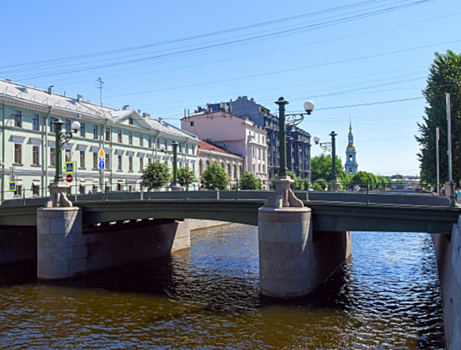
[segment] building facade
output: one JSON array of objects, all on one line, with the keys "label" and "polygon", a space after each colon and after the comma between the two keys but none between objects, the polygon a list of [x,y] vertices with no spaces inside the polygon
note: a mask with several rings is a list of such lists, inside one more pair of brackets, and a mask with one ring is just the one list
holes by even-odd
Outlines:
[{"label": "building facade", "polygon": [[[257,125],[261,127],[266,131],[267,137],[268,154],[267,163],[267,175],[270,180],[277,173],[280,165],[279,144],[279,123],[278,116],[271,113],[269,109],[255,102],[253,98],[248,99],[248,96],[240,96],[234,101],[223,102],[206,105],[205,110],[215,112],[221,110],[226,110],[241,117],[248,118]],[[310,179],[311,175],[310,160],[310,141],[311,135],[306,131],[296,126],[287,125],[287,165],[288,169],[294,172],[298,177]]]},{"label": "building facade", "polygon": [[264,188],[268,188],[267,163],[267,152],[268,148],[266,131],[248,118],[244,118],[233,114],[226,110],[211,111],[200,109],[197,112],[181,119],[181,125],[182,129],[197,135],[202,140],[213,143],[238,155],[244,159],[243,170],[252,173],[262,181]]},{"label": "building facade", "polygon": [[358,171],[358,164],[356,158],[356,149],[354,145],[354,137],[352,131],[352,127],[350,123],[350,125],[348,137],[348,144],[346,150],[346,157],[345,168],[347,173],[350,174],[356,174]]},{"label": "building facade", "polygon": [[199,175],[201,176],[205,169],[210,165],[217,162],[228,174],[232,185],[236,184],[240,178],[244,168],[244,158],[233,152],[212,142],[200,141],[198,145],[198,163]]},{"label": "building facade", "polygon": [[[71,122],[78,121],[81,125],[80,129],[62,149],[63,165],[67,161],[74,161],[76,166],[70,190],[71,193],[86,193],[105,190],[132,191],[140,189],[140,177],[144,168],[154,160],[165,162],[169,167],[173,167],[172,141],[178,141],[178,161],[180,166],[188,166],[197,173],[197,146],[199,141],[196,136],[159,120],[151,119],[147,113],[142,114],[125,106],[121,110],[102,106],[85,101],[79,94],[76,98],[55,94],[52,85],[46,91],[5,80],[0,80],[0,103],[1,125],[0,134],[1,200],[21,196],[45,196],[49,194],[48,185],[54,181],[56,160],[55,131],[54,120],[59,119],[64,123],[62,132],[70,132]],[[16,181],[17,190],[13,192],[9,191],[9,181]],[[104,171],[99,169],[99,164],[102,159],[105,163]],[[166,152],[160,151],[162,143],[166,148]],[[105,153],[102,158],[98,155],[102,149]]]}]

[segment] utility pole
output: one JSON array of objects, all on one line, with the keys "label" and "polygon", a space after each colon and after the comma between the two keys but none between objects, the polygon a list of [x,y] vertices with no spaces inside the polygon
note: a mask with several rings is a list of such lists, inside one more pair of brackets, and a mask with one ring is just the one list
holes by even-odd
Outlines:
[{"label": "utility pole", "polygon": [[440,133],[440,129],[438,126],[436,129],[436,172],[437,175],[436,180],[437,195],[438,194],[439,196],[440,192],[440,178],[439,159],[439,147]]},{"label": "utility pole", "polygon": [[447,130],[448,152],[448,180],[451,185],[452,182],[452,147],[451,126],[451,108],[450,97],[450,93],[446,93],[446,106],[447,126]]},{"label": "utility pole", "polygon": [[98,84],[99,82],[100,96],[100,103],[101,107],[103,105],[102,100],[102,84],[103,84],[105,83],[101,80],[100,76],[97,80]]}]

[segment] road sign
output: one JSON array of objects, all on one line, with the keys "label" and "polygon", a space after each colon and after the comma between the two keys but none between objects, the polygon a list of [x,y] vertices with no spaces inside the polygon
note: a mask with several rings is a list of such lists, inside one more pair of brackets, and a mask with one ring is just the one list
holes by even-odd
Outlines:
[{"label": "road sign", "polygon": [[105,164],[103,160],[100,160],[99,163],[99,168],[100,170],[104,170],[105,168]]},{"label": "road sign", "polygon": [[65,173],[68,174],[73,174],[75,171],[75,162],[73,161],[66,161],[65,169]]},{"label": "road sign", "polygon": [[17,182],[15,181],[10,181],[9,184],[9,191],[12,192],[16,192],[17,190]]},{"label": "road sign", "polygon": [[66,181],[70,183],[73,181],[73,176],[70,174],[69,173],[66,177]]},{"label": "road sign", "polygon": [[103,149],[100,149],[98,153],[100,158],[104,158],[105,152]]}]

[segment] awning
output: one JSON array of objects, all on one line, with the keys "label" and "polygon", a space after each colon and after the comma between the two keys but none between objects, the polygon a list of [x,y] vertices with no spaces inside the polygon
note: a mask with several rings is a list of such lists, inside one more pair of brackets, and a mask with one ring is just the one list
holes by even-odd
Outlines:
[{"label": "awning", "polygon": [[82,187],[85,187],[86,186],[86,182],[80,181],[79,185]]},{"label": "awning", "polygon": [[106,188],[112,188],[112,186],[111,182],[106,182],[105,185]]},{"label": "awning", "polygon": [[125,183],[125,180],[118,180],[118,183]]},{"label": "awning", "polygon": [[99,182],[93,182],[93,188],[99,188]]},{"label": "awning", "polygon": [[17,187],[18,186],[23,186],[23,181],[21,180],[16,180]]},{"label": "awning", "polygon": [[33,180],[32,182],[32,186],[35,187],[39,187],[41,186],[41,182],[38,180]]}]

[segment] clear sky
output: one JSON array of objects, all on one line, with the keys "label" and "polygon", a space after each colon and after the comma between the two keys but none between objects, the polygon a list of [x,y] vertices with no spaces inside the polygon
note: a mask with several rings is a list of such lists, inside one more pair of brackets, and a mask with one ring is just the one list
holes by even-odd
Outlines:
[{"label": "clear sky", "polygon": [[[2,31],[0,38],[0,78],[45,89],[54,84],[55,92],[76,97],[79,93],[86,99],[99,104],[101,91],[103,105],[118,108],[128,105],[178,126],[185,109],[192,112],[198,106],[247,96],[276,112],[275,100],[282,96],[289,101],[287,112],[301,112],[304,100],[312,99],[317,108],[300,126],[327,142],[333,129],[337,134],[337,153],[344,161],[349,123],[352,119],[359,169],[385,175],[398,174],[419,175],[418,146],[413,136],[418,134],[417,122],[422,122],[425,104],[421,91],[425,86],[429,68],[435,53],[450,50],[461,54],[461,13],[460,0],[407,0],[253,1],[236,0],[229,2],[212,0],[128,1],[30,1],[1,1]],[[322,153],[318,146],[312,145],[313,156]],[[98,77],[105,83],[99,91]]]}]

